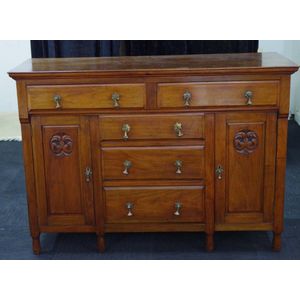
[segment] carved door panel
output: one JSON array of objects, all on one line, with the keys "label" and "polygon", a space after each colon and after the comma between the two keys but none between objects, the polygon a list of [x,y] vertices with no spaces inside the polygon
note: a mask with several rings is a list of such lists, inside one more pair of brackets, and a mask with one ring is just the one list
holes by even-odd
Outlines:
[{"label": "carved door panel", "polygon": [[270,223],[272,220],[273,210],[275,175],[276,127],[276,113],[219,113],[216,118],[216,130],[215,164],[216,172],[215,180],[216,224],[233,223],[254,223]]},{"label": "carved door panel", "polygon": [[60,117],[54,116],[50,117],[33,117],[32,123],[33,129],[33,140],[35,171],[40,225],[60,226],[61,225],[94,225],[93,187],[90,148],[89,125],[89,121],[87,117],[67,116]]}]

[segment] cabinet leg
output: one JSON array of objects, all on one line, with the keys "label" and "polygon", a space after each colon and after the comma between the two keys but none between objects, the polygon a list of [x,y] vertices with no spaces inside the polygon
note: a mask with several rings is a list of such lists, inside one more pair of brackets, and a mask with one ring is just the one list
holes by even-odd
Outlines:
[{"label": "cabinet leg", "polygon": [[37,237],[32,237],[32,246],[33,252],[35,255],[39,255],[41,251],[40,241],[40,237],[39,236]]},{"label": "cabinet leg", "polygon": [[277,233],[273,232],[273,251],[280,251],[281,249],[281,233]]},{"label": "cabinet leg", "polygon": [[210,252],[214,250],[214,238],[213,234],[206,234],[206,249],[209,253]]},{"label": "cabinet leg", "polygon": [[97,244],[99,252],[103,253],[105,250],[105,244],[104,235],[99,235],[101,234],[97,235]]}]

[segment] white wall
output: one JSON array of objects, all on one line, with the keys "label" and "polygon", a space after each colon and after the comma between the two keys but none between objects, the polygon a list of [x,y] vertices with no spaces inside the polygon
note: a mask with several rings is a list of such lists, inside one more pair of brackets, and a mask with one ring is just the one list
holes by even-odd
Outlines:
[{"label": "white wall", "polygon": [[[283,55],[291,60],[300,66],[300,40],[259,40],[259,52],[277,52]],[[300,126],[300,71],[299,71],[292,75],[291,86],[291,93],[290,112],[295,114],[296,119]]]},{"label": "white wall", "polygon": [[7,72],[21,63],[27,59],[31,57],[30,45],[30,41],[28,40],[12,41],[0,40],[0,112],[18,112],[17,102],[17,98],[15,81],[8,76]]}]

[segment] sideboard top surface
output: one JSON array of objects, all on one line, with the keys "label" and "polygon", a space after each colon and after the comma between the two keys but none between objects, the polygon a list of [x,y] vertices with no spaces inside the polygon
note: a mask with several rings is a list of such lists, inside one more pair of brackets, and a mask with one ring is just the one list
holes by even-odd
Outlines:
[{"label": "sideboard top surface", "polygon": [[29,59],[8,73],[13,79],[23,79],[35,77],[67,77],[87,75],[100,76],[123,76],[136,74],[137,75],[183,75],[187,74],[192,75],[207,75],[230,74],[265,73],[292,73],[298,70],[298,66],[286,58],[276,53],[271,52],[269,53],[250,53],[228,54],[212,54],[190,55],[154,56],[131,56],[109,57],[69,58],[55,58]]}]

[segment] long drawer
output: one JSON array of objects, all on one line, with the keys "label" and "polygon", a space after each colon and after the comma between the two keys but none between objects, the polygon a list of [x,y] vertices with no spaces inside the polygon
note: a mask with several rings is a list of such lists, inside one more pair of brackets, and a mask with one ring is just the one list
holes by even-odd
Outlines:
[{"label": "long drawer", "polygon": [[241,81],[239,82],[200,82],[178,83],[164,83],[158,84],[157,98],[158,106],[162,108],[183,107],[221,106],[244,106],[267,105],[275,106],[278,103],[279,81]]},{"label": "long drawer", "polygon": [[92,84],[90,85],[64,85],[32,86],[28,86],[28,104],[30,110],[41,109],[86,109],[109,108],[113,109],[132,108],[144,108],[146,100],[145,84]]},{"label": "long drawer", "polygon": [[106,223],[119,223],[142,222],[203,222],[205,218],[204,209],[204,188],[201,186],[182,186],[180,187],[132,187],[106,188],[104,189],[106,204]]},{"label": "long drawer", "polygon": [[121,115],[123,116],[108,115],[100,117],[100,124],[101,140],[116,140],[155,139],[199,139],[204,137],[204,114],[200,113],[196,114],[157,114]]},{"label": "long drawer", "polygon": [[200,145],[201,146],[183,146],[161,147],[130,147],[108,148],[102,148],[103,178],[107,180],[126,179],[199,179],[204,178],[204,146]]}]

